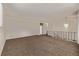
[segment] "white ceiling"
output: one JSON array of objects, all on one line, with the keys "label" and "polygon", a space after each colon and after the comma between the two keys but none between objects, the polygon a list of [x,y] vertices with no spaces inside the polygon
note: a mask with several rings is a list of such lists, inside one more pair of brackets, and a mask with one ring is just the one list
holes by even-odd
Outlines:
[{"label": "white ceiling", "polygon": [[79,4],[69,3],[16,3],[18,4],[14,3],[9,4],[5,3],[7,4],[4,3],[3,5],[5,5],[3,6],[9,8],[9,12],[11,10],[18,14],[23,15],[21,16],[34,17],[50,17],[48,18],[53,17],[63,17],[67,16],[72,15],[72,13],[78,9],[77,6]]}]

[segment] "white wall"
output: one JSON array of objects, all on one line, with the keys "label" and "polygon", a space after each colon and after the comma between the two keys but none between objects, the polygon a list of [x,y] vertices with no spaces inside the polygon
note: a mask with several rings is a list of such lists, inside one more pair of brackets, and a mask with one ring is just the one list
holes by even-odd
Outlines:
[{"label": "white wall", "polygon": [[[6,4],[3,4],[3,9],[4,13],[3,14],[4,18],[3,23],[4,21],[3,25],[4,23],[5,33],[5,38],[8,39],[21,37],[35,35],[39,35],[40,33],[40,22],[45,22],[49,24],[48,29],[50,31],[65,31],[64,25],[65,21],[65,17],[67,14],[65,13],[70,13],[72,9],[73,11],[75,8],[74,9],[69,7],[66,9],[67,8],[56,9],[56,12],[52,11],[53,10],[52,6],[51,9],[49,6],[51,5],[48,6],[48,10],[46,6],[45,10],[46,9],[44,13],[44,10],[45,4],[43,8],[42,5],[40,8],[40,4],[38,5],[37,3],[38,6],[35,5],[35,6],[30,5],[30,8],[28,3],[26,6],[26,8],[22,7],[22,5],[20,6],[23,8],[19,8],[21,7],[18,5],[19,7],[18,8],[14,8],[14,6],[12,6],[9,4],[10,5]],[[70,27],[66,30],[69,31],[76,31],[76,22],[75,18],[69,18],[68,22],[69,26]],[[21,10],[17,10],[17,9],[21,9]],[[15,3],[14,5],[16,5]],[[53,7],[55,7],[54,5]],[[52,13],[53,12],[55,13]]]},{"label": "white wall", "polygon": [[76,17],[72,16],[73,17],[68,17],[67,22],[69,25],[68,29],[65,29],[64,24],[66,23],[66,19],[62,17],[61,19],[61,17],[55,18],[50,18],[42,21],[41,19],[41,22],[45,22],[49,24],[48,26],[48,30],[51,31],[64,31],[73,32],[77,32],[77,22]]},{"label": "white wall", "polygon": [[2,5],[0,3],[0,56],[1,54],[6,40],[4,38],[4,34],[2,21],[3,21],[2,14]]},{"label": "white wall", "polygon": [[0,28],[0,55],[1,55],[4,45],[6,40],[4,38],[4,32],[2,28]]},{"label": "white wall", "polygon": [[8,39],[15,38],[28,36],[35,35],[39,35],[40,33],[39,27],[40,25],[40,20],[39,20],[36,18],[26,17],[28,16],[24,17],[26,16],[22,16],[9,8],[6,8],[5,5],[3,9],[4,13],[3,14],[4,18],[3,23],[4,21],[3,25],[4,23],[5,33],[5,38]]}]

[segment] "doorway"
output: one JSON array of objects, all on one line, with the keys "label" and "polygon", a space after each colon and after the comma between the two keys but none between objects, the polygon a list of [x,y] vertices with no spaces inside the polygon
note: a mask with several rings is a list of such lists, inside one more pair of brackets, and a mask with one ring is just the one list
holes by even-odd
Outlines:
[{"label": "doorway", "polygon": [[40,23],[40,35],[47,34],[48,34],[48,23]]}]

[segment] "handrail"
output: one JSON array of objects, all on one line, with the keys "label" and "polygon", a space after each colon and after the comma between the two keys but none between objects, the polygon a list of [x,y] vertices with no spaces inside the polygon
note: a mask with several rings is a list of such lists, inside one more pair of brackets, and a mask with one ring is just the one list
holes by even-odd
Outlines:
[{"label": "handrail", "polygon": [[59,31],[48,31],[48,35],[52,36],[54,39],[58,39],[70,41],[75,42],[77,41],[77,32],[71,32]]}]

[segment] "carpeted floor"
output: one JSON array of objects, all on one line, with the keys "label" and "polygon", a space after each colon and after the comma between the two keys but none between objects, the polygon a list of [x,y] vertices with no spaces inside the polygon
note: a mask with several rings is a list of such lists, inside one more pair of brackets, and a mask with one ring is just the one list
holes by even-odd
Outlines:
[{"label": "carpeted floor", "polygon": [[46,36],[32,36],[30,37],[20,38],[9,40],[7,40],[2,53],[2,56],[79,56],[79,45],[78,44],[66,41],[60,40],[55,39],[55,41],[52,37]]}]

